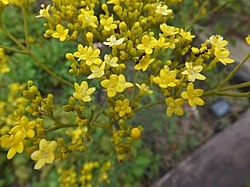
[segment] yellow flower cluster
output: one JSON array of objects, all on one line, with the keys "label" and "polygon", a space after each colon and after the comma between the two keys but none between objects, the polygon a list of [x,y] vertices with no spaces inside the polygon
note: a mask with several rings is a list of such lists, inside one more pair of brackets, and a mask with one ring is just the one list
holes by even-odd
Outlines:
[{"label": "yellow flower cluster", "polygon": [[22,153],[24,149],[24,140],[27,138],[33,138],[35,134],[34,129],[36,122],[34,121],[29,121],[27,117],[25,116],[23,116],[20,120],[17,125],[12,128],[9,132],[9,134],[4,135],[0,138],[1,142],[1,146],[4,148],[9,148],[8,155],[7,153],[7,158],[10,159],[14,157],[17,152],[20,153]]},{"label": "yellow flower cluster", "polygon": [[[205,76],[200,73],[211,65],[206,65],[207,57],[212,58],[211,66],[216,62],[220,62],[224,64],[232,63],[234,61],[228,57],[229,52],[225,47],[227,43],[221,36],[211,36],[209,40],[204,43],[200,49],[193,47],[190,55],[185,62],[185,67],[181,66],[180,62],[176,60],[161,61],[157,56],[160,50],[171,49],[179,56],[184,56],[190,51],[192,41],[195,36],[181,28],[177,28],[170,25],[166,24],[167,20],[172,18],[172,11],[168,6],[161,3],[149,3],[145,6],[142,1],[135,2],[126,0],[124,1],[112,1],[99,5],[97,1],[83,2],[79,3],[78,1],[70,2],[63,2],[53,1],[53,5],[43,6],[39,16],[48,19],[48,24],[45,25],[48,29],[45,34],[46,37],[51,37],[58,38],[62,41],[66,40],[76,40],[79,42],[78,49],[74,54],[68,53],[65,57],[72,62],[70,72],[79,75],[86,75],[88,79],[99,79],[101,85],[107,92],[108,97],[114,97],[123,93],[125,89],[133,86],[133,84],[138,84],[137,82],[131,83],[126,81],[126,77],[125,70],[131,66],[131,60],[137,59],[133,66],[136,71],[149,71],[153,77],[153,82],[160,87],[165,95],[174,98],[178,98],[178,95],[173,94],[169,95],[165,93],[174,93],[182,83],[195,82],[195,80],[205,80]],[[103,46],[95,48],[95,41],[100,42],[107,46],[112,53],[106,53],[102,59],[102,51],[107,51],[107,47]],[[157,37],[150,29],[158,26],[161,31]],[[101,6],[103,13],[96,15],[93,10],[97,6]],[[144,81],[145,86],[149,87],[152,82],[149,78],[148,80]],[[82,7],[77,10],[76,5]],[[208,49],[208,45],[213,46]]]},{"label": "yellow flower cluster", "polygon": [[120,121],[119,119],[119,128],[118,130],[116,129],[112,131],[112,141],[114,145],[117,156],[117,158],[119,162],[123,162],[127,155],[127,154],[131,148],[132,143],[137,140],[140,139],[141,135],[141,134],[143,130],[142,126],[137,126],[139,127],[132,128],[132,126],[127,124],[125,120],[121,119]]},{"label": "yellow flower cluster", "polygon": [[77,186],[77,174],[74,170],[72,166],[71,168],[65,169],[61,169],[63,168],[58,169],[58,172],[60,176],[59,178],[60,186],[62,187],[66,187]]},{"label": "yellow flower cluster", "polygon": [[105,161],[101,163],[97,161],[89,161],[84,163],[82,167],[78,169],[81,172],[76,172],[74,167],[71,167],[66,169],[60,168],[58,169],[60,186],[65,187],[78,186],[78,185],[86,187],[99,186],[103,184],[104,183],[109,183],[109,179],[107,173],[111,166],[111,162],[109,161]]},{"label": "yellow flower cluster", "polygon": [[99,163],[97,161],[95,162],[90,162],[84,163],[83,167],[81,171],[81,173],[80,182],[82,186],[92,187],[91,180],[92,182],[93,176],[93,170],[100,167]]},{"label": "yellow flower cluster", "polygon": [[[71,40],[78,43],[74,53],[66,53],[66,57],[71,63],[69,73],[83,78],[81,84],[74,83],[75,90],[68,103],[64,108],[66,112],[76,112],[75,121],[78,127],[87,126],[86,139],[89,139],[89,133],[97,118],[103,113],[111,120],[105,127],[112,131],[112,137],[118,160],[122,161],[130,147],[131,143],[125,143],[127,139],[134,140],[140,137],[141,130],[134,129],[131,132],[131,125],[124,125],[126,120],[134,116],[134,112],[139,108],[141,99],[159,88],[165,98],[167,108],[166,113],[169,117],[173,114],[180,116],[184,114],[182,107],[186,101],[191,106],[205,104],[201,98],[203,93],[202,89],[195,89],[196,81],[204,81],[206,78],[202,72],[213,68],[218,61],[226,65],[234,61],[228,57],[229,52],[226,48],[227,43],[220,35],[212,36],[199,47],[192,46],[192,42],[195,37],[191,32],[168,24],[168,20],[173,18],[172,14],[171,5],[178,2],[173,0],[167,4],[158,1],[150,2],[122,0],[124,1],[111,0],[101,4],[97,0],[85,1],[63,1],[53,0],[51,5],[43,5],[38,17],[46,18],[47,22],[45,26],[47,30],[44,35],[47,38],[55,38],[61,41]],[[94,97],[103,93],[107,98],[108,108],[105,103],[96,114],[92,113],[90,117],[85,114],[87,103],[95,103]],[[166,60],[162,60],[161,55],[170,50],[174,57],[170,57]],[[100,13],[93,11],[98,7],[102,9]],[[160,33],[154,32],[152,28],[158,28]],[[119,128],[113,125],[119,121]],[[108,113],[102,112],[109,108]],[[88,85],[96,85],[91,87]]]}]

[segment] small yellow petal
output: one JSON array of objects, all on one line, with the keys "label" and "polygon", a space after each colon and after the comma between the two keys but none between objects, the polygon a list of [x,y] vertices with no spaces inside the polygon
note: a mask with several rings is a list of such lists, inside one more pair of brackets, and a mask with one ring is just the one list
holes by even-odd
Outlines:
[{"label": "small yellow petal", "polygon": [[184,112],[183,112],[182,108],[176,108],[174,112],[175,112],[176,115],[181,116],[182,116]]},{"label": "small yellow petal", "polygon": [[48,143],[46,139],[41,139],[39,144],[39,148],[40,150],[47,149],[48,145]]},{"label": "small yellow petal", "polygon": [[42,154],[41,151],[38,150],[38,151],[33,152],[31,155],[31,159],[34,160],[40,160],[42,158],[41,155]]},{"label": "small yellow petal", "polygon": [[24,148],[23,142],[21,142],[17,145],[16,149],[18,153],[22,153]]},{"label": "small yellow petal", "polygon": [[185,90],[181,95],[184,99],[188,99],[189,98],[187,92]]},{"label": "small yellow petal", "polygon": [[204,105],[204,101],[200,98],[196,97],[197,98],[193,98],[195,99],[193,100],[196,105],[202,105],[200,106]]},{"label": "small yellow petal", "polygon": [[57,146],[57,142],[55,141],[51,141],[48,146],[49,149],[53,151],[55,150]]},{"label": "small yellow petal", "polygon": [[174,111],[172,107],[168,107],[167,110],[166,114],[167,112],[167,116],[171,117]]},{"label": "small yellow petal", "polygon": [[194,100],[189,99],[188,101],[189,105],[193,107],[195,104]]},{"label": "small yellow petal", "polygon": [[116,93],[115,89],[109,89],[108,92],[108,97],[113,97],[117,94]]},{"label": "small yellow petal", "polygon": [[104,86],[102,87],[107,88],[109,86],[110,82],[110,80],[104,80],[102,81],[101,82],[101,86]]},{"label": "small yellow petal", "polygon": [[37,169],[35,170],[42,168],[46,163],[46,159],[42,159],[40,160],[35,164],[34,169]]},{"label": "small yellow petal", "polygon": [[11,147],[8,152],[7,155],[7,159],[12,159],[15,155],[17,151],[16,148],[12,147]]}]

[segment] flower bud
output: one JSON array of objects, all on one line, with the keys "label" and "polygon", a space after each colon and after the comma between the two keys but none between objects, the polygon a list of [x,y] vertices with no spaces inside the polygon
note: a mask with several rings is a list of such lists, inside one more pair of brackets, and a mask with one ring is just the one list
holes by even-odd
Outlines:
[{"label": "flower bud", "polygon": [[30,87],[35,83],[31,80],[29,80],[28,83],[28,87]]},{"label": "flower bud", "polygon": [[103,3],[102,5],[102,9],[106,14],[110,11],[108,11],[108,7],[107,4]]},{"label": "flower bud", "polygon": [[122,32],[126,32],[127,30],[127,26],[125,22],[123,20],[119,25],[120,31]]},{"label": "flower bud", "polygon": [[167,60],[166,63],[167,66],[171,66],[172,65],[172,61],[171,60]]},{"label": "flower bud", "polygon": [[57,143],[58,147],[63,147],[64,145],[64,139],[62,138],[57,138]]},{"label": "flower bud", "polygon": [[37,87],[33,85],[33,86],[30,87],[29,90],[31,93],[36,94],[38,91]]},{"label": "flower bud", "polygon": [[131,137],[133,140],[137,140],[140,139],[141,135],[141,130],[140,132],[139,128],[133,128],[131,131]]},{"label": "flower bud", "polygon": [[88,42],[89,43],[93,43],[93,33],[89,32],[86,33],[86,38]]},{"label": "flower bud", "polygon": [[120,154],[117,156],[118,162],[123,162],[126,157],[126,154]]},{"label": "flower bud", "polygon": [[117,12],[116,13],[120,18],[122,15],[122,8],[120,6],[116,5],[115,5],[113,9],[115,11],[113,12]]},{"label": "flower bud", "polygon": [[74,111],[74,107],[73,107],[70,105],[66,105],[64,106],[63,107],[64,111],[68,112],[73,111]]},{"label": "flower bud", "polygon": [[74,57],[72,53],[68,53],[64,56],[67,57],[65,58],[72,62],[75,61]]}]

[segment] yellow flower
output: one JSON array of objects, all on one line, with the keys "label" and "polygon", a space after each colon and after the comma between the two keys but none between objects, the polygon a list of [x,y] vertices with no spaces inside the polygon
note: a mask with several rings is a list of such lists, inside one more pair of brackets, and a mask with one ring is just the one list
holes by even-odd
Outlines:
[{"label": "yellow flower", "polygon": [[117,40],[115,36],[113,35],[111,35],[110,38],[107,38],[107,42],[103,42],[104,45],[108,45],[110,47],[122,44],[124,42],[125,38],[121,38]]},{"label": "yellow flower", "polygon": [[85,55],[86,64],[89,66],[91,66],[93,64],[99,65],[103,62],[102,61],[99,57],[100,51],[99,49],[92,49],[92,47],[88,47]]},{"label": "yellow flower", "polygon": [[189,83],[187,87],[187,91],[182,92],[181,97],[187,100],[188,100],[189,105],[193,107],[195,105],[204,105],[204,101],[200,98],[199,97],[203,94],[203,90],[199,89],[194,89],[194,85],[193,83]]},{"label": "yellow flower", "polygon": [[138,128],[133,128],[131,131],[131,137],[133,140],[137,140],[140,139],[141,135],[141,130]]},{"label": "yellow flower", "polygon": [[55,158],[54,154],[55,148],[56,150],[57,145],[56,141],[53,141],[49,142],[45,139],[41,139],[39,143],[39,150],[36,151],[31,154],[31,159],[37,161],[37,162],[34,167],[34,169],[39,169],[43,167],[46,163],[48,164],[52,164]]},{"label": "yellow flower", "polygon": [[0,3],[1,1],[4,5],[8,5],[10,3],[9,0],[0,0]]},{"label": "yellow flower", "polygon": [[118,58],[117,57],[113,57],[113,59],[111,55],[106,54],[104,57],[104,62],[112,67],[116,67],[120,66],[117,64],[118,60]]},{"label": "yellow flower", "polygon": [[176,99],[176,100],[171,97],[167,98],[166,97],[165,101],[168,107],[166,111],[166,113],[168,116],[172,116],[173,112],[176,115],[180,116],[183,115],[182,104],[183,106],[184,100],[181,98]]},{"label": "yellow flower", "polygon": [[193,67],[192,62],[187,62],[185,63],[186,67],[186,70],[182,72],[182,74],[187,75],[188,75],[188,80],[192,82],[196,81],[194,80],[196,79],[200,80],[204,80],[207,78],[201,74],[199,73],[202,71],[203,67],[200,65],[194,66]]},{"label": "yellow flower", "polygon": [[25,138],[26,136],[30,138],[33,138],[35,134],[34,130],[32,129],[34,128],[36,123],[34,122],[36,121],[29,121],[27,117],[26,116],[22,116],[22,117],[19,122],[19,124],[15,126],[11,129],[10,134],[13,134],[22,133]]},{"label": "yellow flower", "polygon": [[175,36],[171,36],[167,38],[166,39],[165,43],[164,48],[169,48],[174,49],[175,47],[175,43],[179,42],[179,39],[175,38]]},{"label": "yellow flower", "polygon": [[144,35],[142,38],[142,44],[138,44],[137,47],[137,49],[145,51],[146,54],[151,54],[153,52],[152,48],[154,48],[157,44],[157,40],[153,37],[151,36],[150,38],[148,35]]},{"label": "yellow flower", "polygon": [[157,42],[157,47],[160,48],[164,48],[166,45],[165,40],[166,42],[165,36],[164,38],[163,34],[159,34],[159,38]]},{"label": "yellow flower", "polygon": [[119,76],[114,74],[112,74],[109,79],[108,79],[101,81],[101,85],[105,88],[106,88],[108,96],[109,97],[113,97],[115,96],[117,92],[123,92],[125,88],[132,87],[133,85],[132,83],[126,82],[124,75],[120,74]]},{"label": "yellow flower", "polygon": [[176,75],[176,71],[173,70],[169,71],[169,67],[165,65],[163,69],[160,72],[160,76],[155,77],[154,76],[153,81],[157,84],[162,88],[175,87],[176,85],[175,81]]},{"label": "yellow flower", "polygon": [[60,41],[64,41],[68,36],[69,29],[64,29],[64,28],[61,24],[57,24],[59,25],[56,25],[56,31],[53,32],[52,36],[55,38],[59,38]]},{"label": "yellow flower", "polygon": [[217,50],[216,49],[214,53],[216,57],[221,63],[225,64],[224,65],[233,63],[234,61],[234,60],[228,57],[230,53],[227,49],[223,48],[225,49]]},{"label": "yellow flower", "polygon": [[101,83],[102,86],[107,89],[107,92],[109,97],[113,97],[115,96],[117,91],[116,87],[117,87],[119,81],[119,77],[116,75],[112,75],[111,74],[110,79],[103,80]]},{"label": "yellow flower", "polygon": [[86,60],[87,56],[86,58],[86,55],[88,48],[86,45],[84,48],[82,44],[79,44],[78,47],[78,51],[73,54],[74,56],[74,57],[78,58],[78,61],[82,60]]},{"label": "yellow flower", "polygon": [[108,31],[113,30],[117,28],[117,25],[115,24],[113,24],[113,17],[109,17],[108,19],[101,19],[100,21],[101,25],[103,25],[105,30]]},{"label": "yellow flower", "polygon": [[119,77],[119,82],[117,86],[117,92],[123,92],[125,89],[133,86],[133,84],[129,82],[126,82],[125,76],[122,74],[120,74]]},{"label": "yellow flower", "polygon": [[216,48],[217,49],[221,49],[225,47],[228,43],[227,41],[223,40],[223,37],[219,35],[212,35],[209,39],[208,41],[212,44],[212,46]]},{"label": "yellow flower", "polygon": [[87,11],[83,9],[81,9],[81,13],[78,17],[78,19],[82,24],[83,29],[85,27],[86,27],[90,26],[94,28],[97,28],[97,25],[98,21],[96,16],[94,16],[94,12],[93,10]]},{"label": "yellow flower", "polygon": [[43,3],[41,6],[42,8],[39,12],[40,15],[36,16],[37,18],[42,17],[46,18],[47,19],[51,18],[50,17],[49,10],[51,5],[48,5],[45,9],[45,5]]},{"label": "yellow flower", "polygon": [[172,36],[178,33],[176,30],[176,28],[172,26],[169,26],[164,23],[160,25],[160,28],[163,33],[164,37],[167,37]]},{"label": "yellow flower", "polygon": [[187,32],[183,30],[185,29],[183,29],[181,27],[180,34],[184,39],[188,40],[192,40],[195,36],[193,34],[192,36],[190,31]]},{"label": "yellow flower", "polygon": [[75,92],[73,94],[74,98],[75,98],[80,101],[86,102],[90,102],[91,101],[91,97],[90,96],[96,89],[95,87],[89,88],[88,87],[88,82],[84,81],[82,81],[81,85],[78,85],[78,83],[74,83]]},{"label": "yellow flower", "polygon": [[99,57],[100,53],[100,50],[98,49],[94,49],[90,46],[86,46],[83,48],[82,44],[79,44],[78,47],[78,51],[74,53],[74,55],[77,59],[78,57],[78,61],[83,60],[85,60],[87,65],[90,66],[93,64],[99,65],[103,62],[102,61]]},{"label": "yellow flower", "polygon": [[17,152],[20,153],[22,153],[24,148],[24,146],[23,142],[26,137],[33,138],[35,134],[34,130],[33,129],[35,126],[35,122],[33,121],[29,121],[27,117],[25,116],[23,116],[20,120],[18,125],[14,126],[9,132],[9,135],[5,135],[1,137],[1,141],[2,147],[6,148],[10,148],[8,152],[7,157],[9,159],[13,158]]},{"label": "yellow flower", "polygon": [[169,7],[167,5],[163,5],[163,7],[160,3],[157,7],[156,12],[157,13],[167,16],[167,15],[171,15],[172,14],[172,10],[167,8]]},{"label": "yellow flower", "polygon": [[140,90],[140,94],[143,95],[148,94],[152,94],[153,92],[153,90],[150,90],[148,86],[144,83],[143,82],[140,86],[137,82],[136,85]]},{"label": "yellow flower", "polygon": [[100,66],[99,68],[97,65],[93,64],[91,65],[90,70],[91,70],[92,74],[87,77],[88,79],[99,78],[104,75],[104,73],[105,63],[103,62]]},{"label": "yellow flower", "polygon": [[146,55],[142,57],[143,58],[139,60],[139,63],[134,66],[135,70],[139,70],[146,71],[149,65],[150,64],[156,59],[152,58],[154,59],[150,59],[150,55]]},{"label": "yellow flower", "polygon": [[248,35],[245,39],[246,42],[249,46],[250,44],[250,35]]},{"label": "yellow flower", "polygon": [[12,159],[15,155],[18,151],[18,153],[22,153],[24,148],[23,140],[25,139],[25,135],[22,133],[16,133],[18,134],[5,135],[0,138],[1,146],[4,148],[10,148],[7,154],[7,159]]},{"label": "yellow flower", "polygon": [[132,111],[130,106],[129,105],[129,101],[127,98],[122,101],[123,100],[117,100],[115,106],[115,111],[120,115],[118,116],[123,117],[126,113],[130,113]]}]

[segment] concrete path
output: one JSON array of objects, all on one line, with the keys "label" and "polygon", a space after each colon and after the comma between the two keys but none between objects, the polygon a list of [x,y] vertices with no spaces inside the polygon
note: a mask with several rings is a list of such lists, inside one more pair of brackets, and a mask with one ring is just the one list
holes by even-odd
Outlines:
[{"label": "concrete path", "polygon": [[182,162],[174,169],[168,173],[155,183],[152,187],[240,187],[246,180],[250,178],[250,109],[248,109],[235,124],[234,124],[215,136],[204,145],[196,151],[188,158]]}]

